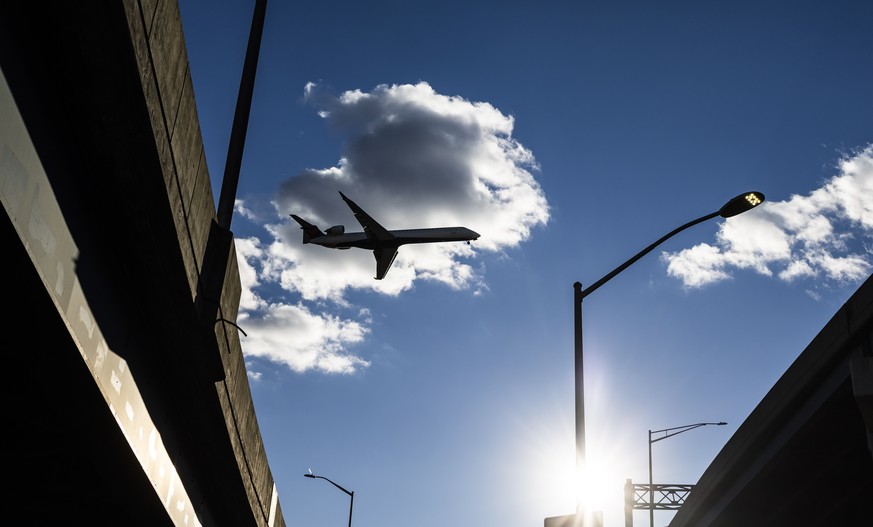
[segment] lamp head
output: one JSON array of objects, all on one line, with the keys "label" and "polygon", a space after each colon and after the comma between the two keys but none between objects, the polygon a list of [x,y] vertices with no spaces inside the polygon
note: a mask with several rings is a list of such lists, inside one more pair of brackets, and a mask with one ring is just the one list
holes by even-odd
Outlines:
[{"label": "lamp head", "polygon": [[723,218],[729,218],[753,209],[764,202],[764,194],[757,192],[745,192],[725,203],[717,213]]},{"label": "lamp head", "polygon": [[717,422],[719,423],[715,423],[720,426],[723,425],[727,425],[727,423],[725,422]]},{"label": "lamp head", "polygon": [[315,475],[311,473],[306,473],[308,474],[304,474],[304,477],[313,478],[317,477]]},{"label": "lamp head", "polygon": [[759,192],[753,191],[741,194],[728,201],[718,212],[721,217],[726,218],[732,217],[747,211],[761,204],[765,199],[763,194]]}]

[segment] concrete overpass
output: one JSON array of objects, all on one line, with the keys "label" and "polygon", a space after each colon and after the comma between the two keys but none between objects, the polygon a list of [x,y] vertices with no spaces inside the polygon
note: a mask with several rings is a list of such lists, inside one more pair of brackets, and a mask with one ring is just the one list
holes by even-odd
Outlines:
[{"label": "concrete overpass", "polygon": [[671,527],[723,527],[746,526],[789,527],[806,526],[852,526],[873,525],[873,362],[873,278],[868,278],[802,352],[738,429],[704,473],[670,523]]},{"label": "concrete overpass", "polygon": [[[25,523],[40,525],[285,527],[254,409],[235,322],[241,289],[233,246],[209,242],[217,211],[206,166],[178,6],[175,0],[113,0],[97,2],[12,2],[5,5],[0,20],[0,232],[5,293],[2,308],[6,411],[5,423],[10,491],[4,501]],[[230,265],[209,270],[207,251],[217,249]],[[205,282],[219,285],[214,294],[208,294]]]}]

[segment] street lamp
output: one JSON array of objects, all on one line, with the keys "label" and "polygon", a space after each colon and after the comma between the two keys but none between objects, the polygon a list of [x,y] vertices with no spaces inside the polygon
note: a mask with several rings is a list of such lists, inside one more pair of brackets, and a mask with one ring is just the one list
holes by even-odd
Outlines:
[{"label": "street lamp", "polygon": [[334,482],[328,478],[323,476],[313,474],[310,469],[308,474],[304,474],[305,477],[310,478],[324,479],[336,487],[350,496],[350,500],[349,517],[348,527],[351,527],[352,523],[352,512],[354,500],[354,491],[349,491],[338,484]]},{"label": "street lamp", "polygon": [[[574,311],[575,373],[576,429],[577,473],[580,473],[585,464],[584,384],[582,325],[582,301],[587,296],[659,245],[676,234],[694,225],[719,216],[727,218],[743,213],[761,204],[765,199],[763,193],[753,191],[741,194],[731,199],[718,210],[691,221],[673,230],[656,241],[619,266],[584,290],[580,282],[574,282]],[[581,500],[577,497],[577,516],[583,512]]]},{"label": "street lamp", "polygon": [[[705,422],[658,430],[649,430],[649,442],[648,446],[649,464],[649,500],[650,522],[650,527],[654,526],[654,489],[652,471],[652,444],[673,436],[702,426],[713,425],[722,426],[728,424],[725,422]],[[663,436],[653,439],[652,436],[664,432]]]}]

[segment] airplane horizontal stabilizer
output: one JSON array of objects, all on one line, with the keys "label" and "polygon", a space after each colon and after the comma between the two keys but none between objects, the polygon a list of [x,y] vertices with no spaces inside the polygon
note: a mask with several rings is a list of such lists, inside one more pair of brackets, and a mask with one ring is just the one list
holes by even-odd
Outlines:
[{"label": "airplane horizontal stabilizer", "polygon": [[325,235],[319,228],[294,214],[289,214],[300,226],[303,231],[303,243],[309,243],[312,239],[321,237]]}]

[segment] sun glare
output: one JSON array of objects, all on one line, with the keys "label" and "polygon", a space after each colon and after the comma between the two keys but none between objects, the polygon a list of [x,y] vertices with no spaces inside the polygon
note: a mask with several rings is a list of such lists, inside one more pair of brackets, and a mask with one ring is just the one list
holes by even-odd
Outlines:
[{"label": "sun glare", "polygon": [[556,437],[551,441],[540,444],[530,462],[530,467],[536,467],[530,478],[533,495],[529,495],[537,505],[538,509],[546,511],[546,516],[555,516],[576,513],[577,503],[588,512],[603,511],[605,518],[623,514],[625,477],[620,474],[621,466],[610,461],[609,457],[593,452],[589,453],[585,470],[577,477],[575,458],[575,446],[571,437],[568,442],[562,437]]},{"label": "sun glare", "polygon": [[604,456],[588,456],[587,463],[580,476],[580,481],[577,487],[579,494],[579,502],[586,511],[608,511],[612,512],[623,508],[625,478],[617,473],[618,467]]},{"label": "sun glare", "polygon": [[531,452],[533,458],[529,465],[532,471],[530,475],[532,484],[529,489],[534,492],[533,501],[552,515],[566,514],[575,512],[575,470],[572,443],[562,444],[553,440],[551,445],[542,444],[535,452]]}]

